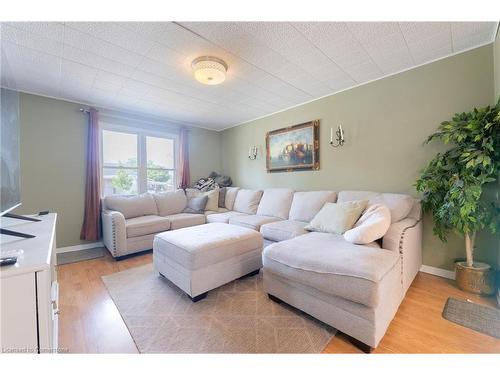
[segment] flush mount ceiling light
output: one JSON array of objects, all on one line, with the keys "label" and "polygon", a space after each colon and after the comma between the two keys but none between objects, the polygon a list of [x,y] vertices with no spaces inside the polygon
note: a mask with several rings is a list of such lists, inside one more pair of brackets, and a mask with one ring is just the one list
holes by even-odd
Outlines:
[{"label": "flush mount ceiling light", "polygon": [[203,84],[210,85],[216,85],[221,83],[225,80],[228,67],[226,63],[222,60],[218,58],[209,56],[204,56],[196,59],[192,62],[192,67],[194,76],[196,80]]}]

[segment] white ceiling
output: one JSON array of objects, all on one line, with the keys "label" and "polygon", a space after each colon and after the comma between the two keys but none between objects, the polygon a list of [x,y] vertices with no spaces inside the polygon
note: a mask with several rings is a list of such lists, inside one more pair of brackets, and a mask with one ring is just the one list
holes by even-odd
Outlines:
[{"label": "white ceiling", "polygon": [[[497,22],[313,22],[309,23],[259,22],[159,22],[96,22],[40,23],[1,23],[1,48],[11,69],[2,69],[2,85],[9,87],[8,83],[13,78],[19,90],[94,105],[99,107],[149,115],[176,122],[219,130],[431,61],[494,41]],[[190,67],[192,60],[203,55],[213,55],[225,60],[229,66],[226,82],[217,86],[204,86],[193,79]]]}]

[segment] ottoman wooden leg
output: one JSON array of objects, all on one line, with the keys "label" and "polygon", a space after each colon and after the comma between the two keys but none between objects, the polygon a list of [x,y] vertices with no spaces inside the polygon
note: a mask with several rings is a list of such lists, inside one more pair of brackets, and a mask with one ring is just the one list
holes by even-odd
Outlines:
[{"label": "ottoman wooden leg", "polygon": [[204,292],[206,293],[203,293],[199,295],[194,297],[190,297],[192,301],[193,303],[194,301],[194,303],[199,301],[207,297],[208,293],[209,292]]}]

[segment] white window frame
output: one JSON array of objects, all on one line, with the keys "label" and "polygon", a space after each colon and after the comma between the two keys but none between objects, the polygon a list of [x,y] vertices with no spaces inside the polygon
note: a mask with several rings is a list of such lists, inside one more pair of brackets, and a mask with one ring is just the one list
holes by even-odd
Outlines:
[{"label": "white window frame", "polygon": [[173,182],[174,190],[177,186],[178,172],[178,153],[179,135],[173,133],[147,129],[130,127],[111,123],[101,122],[100,124],[100,148],[99,152],[101,175],[101,195],[104,196],[104,185],[102,180],[103,176],[104,163],[103,156],[103,131],[109,131],[133,134],[137,135],[137,160],[138,164],[137,169],[137,186],[138,190],[137,194],[142,194],[147,192],[147,156],[146,154],[147,148],[146,144],[148,136],[173,140],[174,146],[174,162],[173,169],[167,168],[161,168],[169,171],[173,171]]}]

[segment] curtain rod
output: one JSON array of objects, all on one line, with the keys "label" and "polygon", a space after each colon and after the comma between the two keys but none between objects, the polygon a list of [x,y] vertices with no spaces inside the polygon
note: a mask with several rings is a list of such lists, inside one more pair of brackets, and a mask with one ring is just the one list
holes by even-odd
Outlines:
[{"label": "curtain rod", "polygon": [[[90,109],[81,108],[78,110],[82,113],[90,113]],[[99,112],[98,110],[95,111]]]}]

